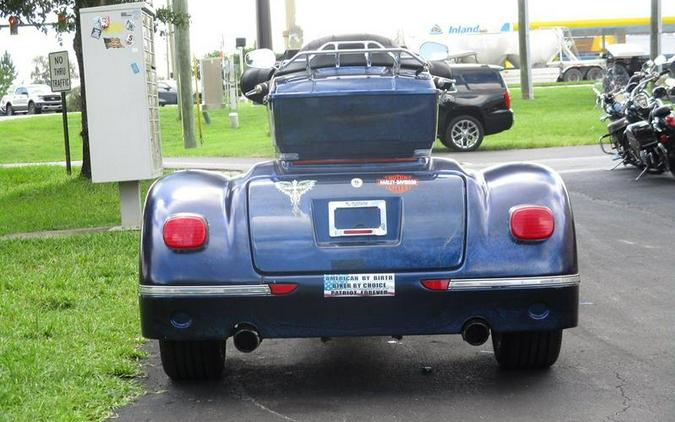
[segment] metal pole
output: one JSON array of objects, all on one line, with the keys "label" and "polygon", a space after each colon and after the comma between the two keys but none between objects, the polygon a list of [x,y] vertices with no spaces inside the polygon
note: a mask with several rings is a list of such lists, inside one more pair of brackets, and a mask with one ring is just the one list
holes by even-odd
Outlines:
[{"label": "metal pole", "polygon": [[[178,90],[180,94],[180,104],[182,125],[185,148],[195,148],[197,145],[194,132],[194,118],[192,86],[191,82],[192,68],[190,49],[189,22],[186,20],[185,24],[176,26],[174,34],[175,38],[176,60]],[[187,0],[172,0],[172,9],[177,14],[188,14]]]},{"label": "metal pole", "polygon": [[66,165],[67,174],[70,176],[71,174],[71,158],[69,140],[69,135],[67,115],[66,94],[65,92],[61,92],[62,111],[64,138],[65,149]]},{"label": "metal pole", "polygon": [[657,56],[661,54],[661,34],[663,30],[662,25],[662,17],[661,0],[651,0],[651,11],[650,34],[650,54],[652,59],[656,58]]},{"label": "metal pole", "polygon": [[528,0],[518,0],[518,19],[520,70],[522,99],[534,99],[534,94],[533,90],[531,64],[529,41],[529,28],[528,5]]},{"label": "metal pole", "polygon": [[257,49],[266,48],[272,49],[271,19],[270,16],[270,5],[269,0],[256,0],[257,45]]},{"label": "metal pole", "polygon": [[122,228],[137,228],[141,226],[142,214],[140,194],[140,185],[139,181],[123,181],[119,183],[120,204],[121,224]]},{"label": "metal pole", "polygon": [[284,36],[285,46],[286,50],[291,49],[291,37],[295,27],[295,0],[285,0],[286,16],[286,31],[284,32]]}]

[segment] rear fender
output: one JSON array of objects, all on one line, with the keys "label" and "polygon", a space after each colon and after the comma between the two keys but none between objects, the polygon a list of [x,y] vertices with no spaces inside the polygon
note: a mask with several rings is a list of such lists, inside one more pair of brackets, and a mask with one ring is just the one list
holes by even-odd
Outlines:
[{"label": "rear fender", "polygon": [[[219,173],[189,170],[175,173],[158,180],[152,187],[147,196],[144,212],[141,245],[141,284],[204,284],[216,280],[238,282],[254,282],[260,278],[252,269],[248,231],[245,186],[240,179],[230,179]],[[188,213],[202,215],[207,221],[209,233],[206,247],[197,251],[180,252],[171,250],[164,244],[162,231],[163,225],[167,218],[180,213]]]},{"label": "rear fender", "polygon": [[[467,202],[468,206],[467,219],[467,252],[463,277],[497,277],[508,276],[573,274],[578,272],[574,223],[569,197],[564,183],[558,174],[545,166],[526,163],[512,163],[492,167],[467,178]],[[554,233],[549,239],[538,242],[522,242],[515,239],[510,233],[510,215],[512,208],[521,205],[536,205],[548,207],[552,211],[555,221]]]}]

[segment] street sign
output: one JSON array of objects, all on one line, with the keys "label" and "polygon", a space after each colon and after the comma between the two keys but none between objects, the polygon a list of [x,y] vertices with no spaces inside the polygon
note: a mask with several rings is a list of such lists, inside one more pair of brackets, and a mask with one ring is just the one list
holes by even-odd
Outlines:
[{"label": "street sign", "polygon": [[67,51],[61,51],[59,52],[55,52],[49,53],[49,64],[51,87],[52,92],[66,92],[71,90],[71,83],[68,53]]},{"label": "street sign", "polygon": [[66,164],[67,174],[71,175],[71,164],[69,138],[67,115],[66,96],[66,92],[71,91],[71,81],[68,55],[67,51],[49,53],[49,66],[51,86],[52,92],[61,92],[63,128],[64,136],[64,143],[66,158]]}]

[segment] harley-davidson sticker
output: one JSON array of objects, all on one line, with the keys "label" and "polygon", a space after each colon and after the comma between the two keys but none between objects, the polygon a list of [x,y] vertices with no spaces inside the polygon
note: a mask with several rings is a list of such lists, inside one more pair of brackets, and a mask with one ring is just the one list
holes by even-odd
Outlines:
[{"label": "harley-davidson sticker", "polygon": [[418,186],[418,180],[412,176],[408,175],[394,174],[396,175],[387,175],[377,181],[378,184],[391,192],[400,194],[405,193],[409,191],[414,187]]},{"label": "harley-davidson sticker", "polygon": [[324,297],[353,297],[376,296],[395,296],[395,274],[391,273],[380,274],[336,274],[324,275]]},{"label": "harley-davidson sticker", "polygon": [[297,217],[301,216],[302,214],[299,206],[302,195],[311,190],[316,183],[316,180],[306,180],[300,181],[294,180],[291,182],[280,181],[274,183],[275,187],[281,192],[288,196],[290,199],[293,215]]}]

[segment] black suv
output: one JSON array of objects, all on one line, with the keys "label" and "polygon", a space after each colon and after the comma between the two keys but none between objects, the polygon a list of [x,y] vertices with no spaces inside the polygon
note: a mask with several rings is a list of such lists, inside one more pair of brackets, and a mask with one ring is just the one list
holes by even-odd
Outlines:
[{"label": "black suv", "polygon": [[443,62],[433,62],[430,71],[435,75],[455,79],[457,91],[453,96],[455,101],[441,103],[439,110],[438,135],[444,145],[453,150],[462,152],[471,151],[478,149],[485,135],[495,134],[510,129],[513,123],[513,114],[510,108],[510,95],[500,72],[501,68],[497,66],[474,64],[455,64],[449,65]]}]

